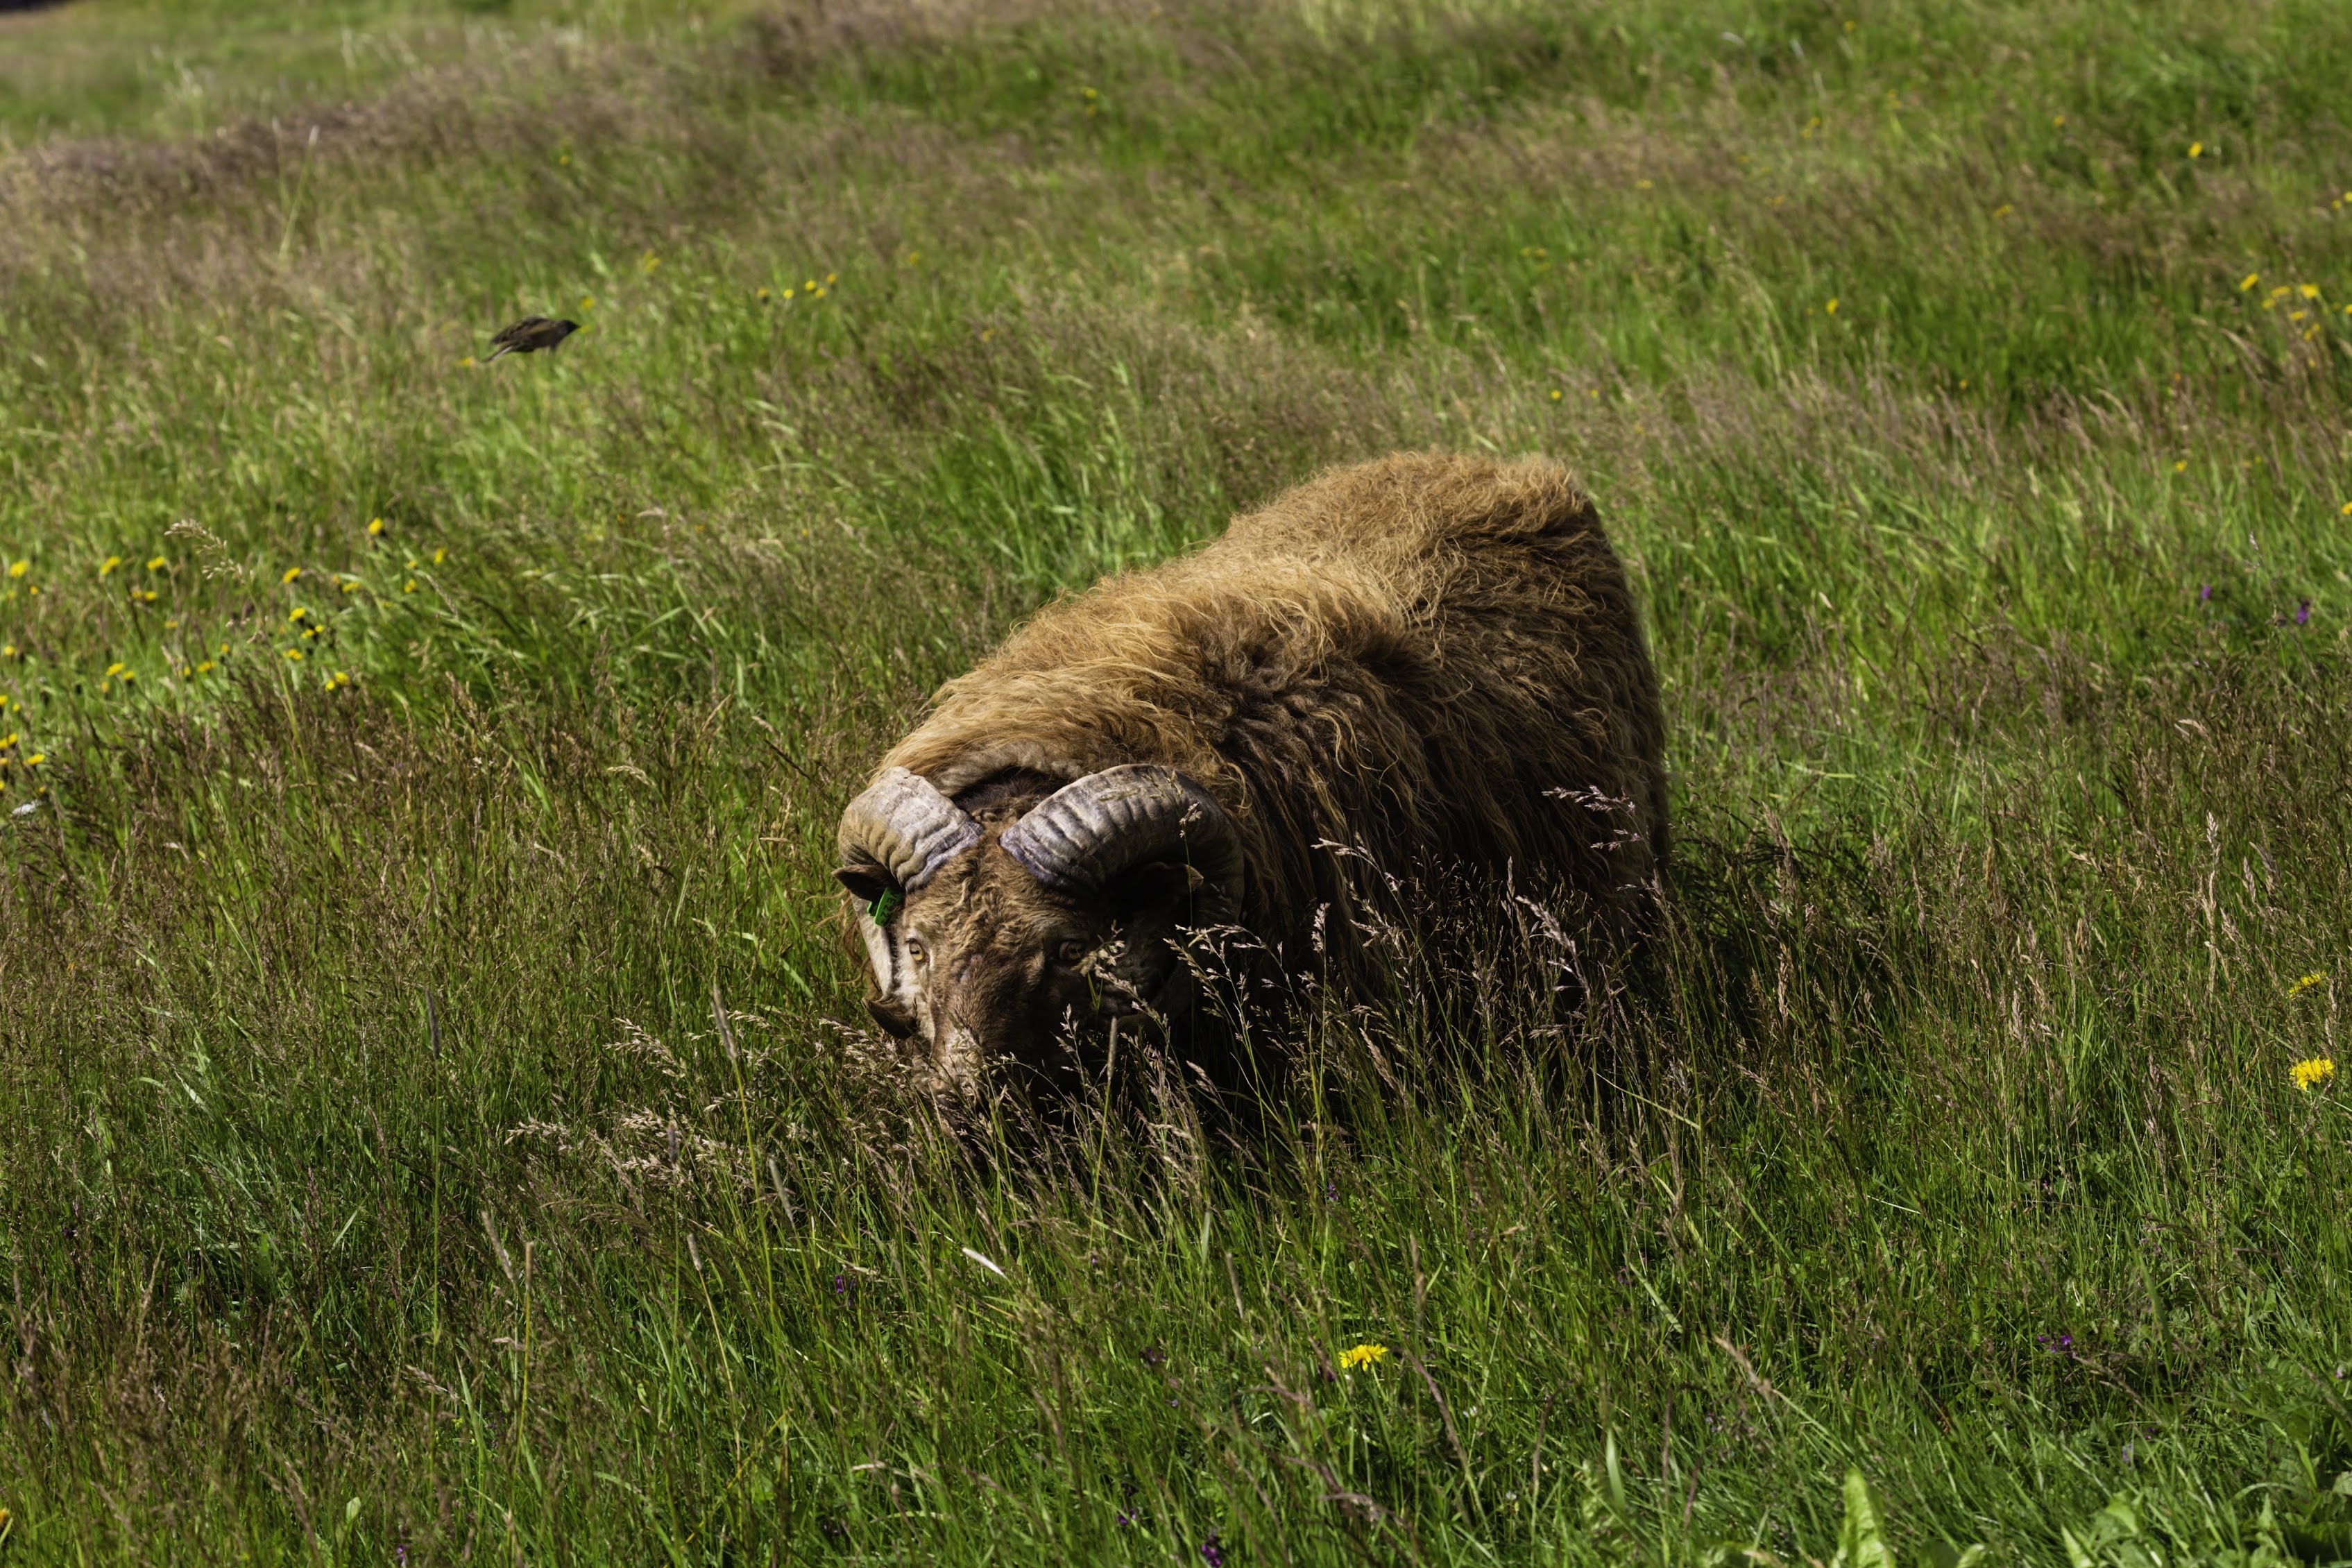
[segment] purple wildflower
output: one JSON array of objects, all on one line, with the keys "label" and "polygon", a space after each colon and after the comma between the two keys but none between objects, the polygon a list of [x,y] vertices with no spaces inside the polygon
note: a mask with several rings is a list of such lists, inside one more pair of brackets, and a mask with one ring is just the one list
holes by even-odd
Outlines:
[{"label": "purple wildflower", "polygon": [[855,1288],[855,1282],[844,1272],[838,1272],[833,1277],[832,1285],[833,1290],[838,1300],[847,1300]]},{"label": "purple wildflower", "polygon": [[1167,1359],[1166,1352],[1156,1346],[1145,1349],[1141,1353],[1141,1358],[1148,1366],[1158,1367],[1164,1364]]},{"label": "purple wildflower", "polygon": [[2210,603],[2215,589],[2211,584],[2201,584],[2198,597],[2200,604]]},{"label": "purple wildflower", "polygon": [[1223,1568],[1224,1553],[1219,1531],[1213,1530],[1200,1548],[1201,1554],[1209,1568]]},{"label": "purple wildflower", "polygon": [[2296,625],[2301,626],[2307,625],[2310,619],[2312,602],[2307,598],[2304,598],[2300,602],[2294,618]]}]

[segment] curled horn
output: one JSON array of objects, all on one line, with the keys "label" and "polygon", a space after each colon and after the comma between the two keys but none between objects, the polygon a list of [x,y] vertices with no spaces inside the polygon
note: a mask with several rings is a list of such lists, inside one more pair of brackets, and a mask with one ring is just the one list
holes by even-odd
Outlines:
[{"label": "curled horn", "polygon": [[1244,865],[1240,843],[1230,819],[1206,789],[1171,768],[1152,764],[1127,764],[1084,776],[1044,800],[1002,835],[1001,847],[1050,890],[1074,894],[1097,894],[1126,869],[1153,861],[1176,861],[1201,873],[1209,909],[1228,917],[1239,902]]},{"label": "curled horn", "polygon": [[926,779],[903,768],[892,767],[847,805],[841,820],[837,844],[844,865],[877,864],[883,868],[902,891],[912,892],[925,886],[950,858],[980,841],[980,826]]}]

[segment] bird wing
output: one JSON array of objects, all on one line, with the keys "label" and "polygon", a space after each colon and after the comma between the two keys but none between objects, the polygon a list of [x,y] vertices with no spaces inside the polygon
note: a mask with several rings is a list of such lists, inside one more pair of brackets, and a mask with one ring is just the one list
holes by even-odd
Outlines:
[{"label": "bird wing", "polygon": [[541,331],[549,324],[549,319],[542,316],[531,316],[523,319],[501,330],[490,340],[493,349],[513,349],[525,346],[534,342]]}]

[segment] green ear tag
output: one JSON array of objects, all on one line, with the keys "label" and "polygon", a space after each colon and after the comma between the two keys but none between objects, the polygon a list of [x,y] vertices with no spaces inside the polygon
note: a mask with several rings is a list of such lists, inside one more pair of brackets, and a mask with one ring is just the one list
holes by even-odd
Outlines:
[{"label": "green ear tag", "polygon": [[903,895],[894,889],[884,890],[869,906],[869,914],[877,925],[886,927],[897,910],[904,901]]}]

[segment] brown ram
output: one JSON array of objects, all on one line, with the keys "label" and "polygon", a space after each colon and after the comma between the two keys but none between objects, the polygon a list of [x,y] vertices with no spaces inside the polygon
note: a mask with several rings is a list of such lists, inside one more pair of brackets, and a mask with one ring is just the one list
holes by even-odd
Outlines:
[{"label": "brown ram", "polygon": [[1622,569],[1588,499],[1556,463],[1408,454],[1330,472],[1282,496],[1191,556],[1112,578],[1041,612],[979,668],[944,687],[929,719],[892,750],[840,824],[841,880],[873,968],[872,1016],[908,1044],[933,1089],[968,1100],[1004,1064],[1044,1068],[1066,1029],[1136,1010],[1182,1018],[1192,982],[1173,944],[1182,927],[1236,924],[1295,963],[1309,952],[1324,905],[1349,908],[1344,845],[1400,873],[1431,858],[1567,884],[1605,910],[1632,908],[1666,854],[1667,807],[1658,687]]}]

